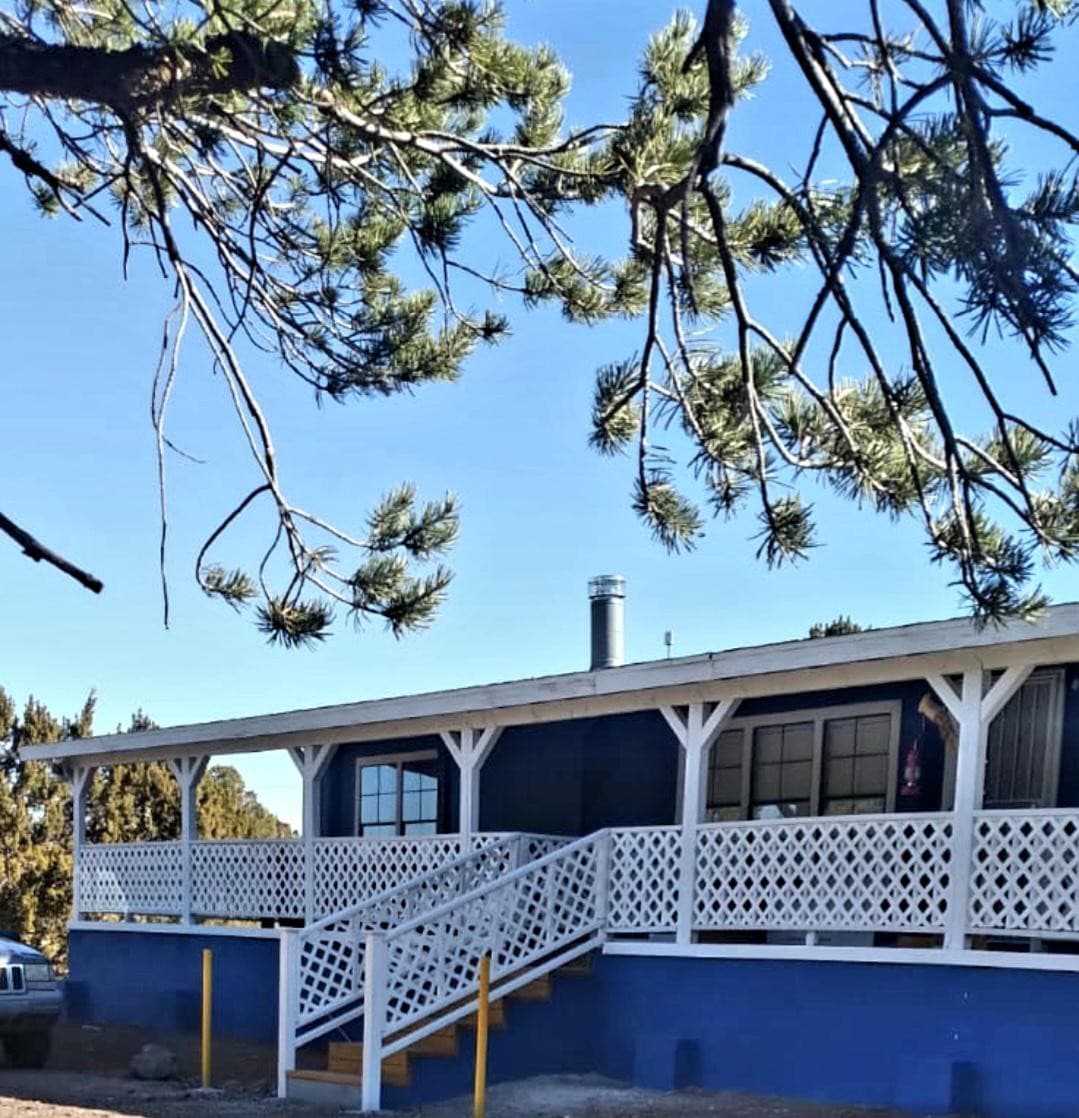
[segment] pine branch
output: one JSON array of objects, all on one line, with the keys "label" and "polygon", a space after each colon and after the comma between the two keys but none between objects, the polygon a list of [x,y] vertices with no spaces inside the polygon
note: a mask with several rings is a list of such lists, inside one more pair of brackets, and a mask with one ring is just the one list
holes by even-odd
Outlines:
[{"label": "pine branch", "polygon": [[0,513],[0,531],[7,535],[22,547],[24,554],[36,562],[45,561],[69,576],[94,593],[99,594],[105,585],[98,579],[40,543],[35,538],[4,515]]}]

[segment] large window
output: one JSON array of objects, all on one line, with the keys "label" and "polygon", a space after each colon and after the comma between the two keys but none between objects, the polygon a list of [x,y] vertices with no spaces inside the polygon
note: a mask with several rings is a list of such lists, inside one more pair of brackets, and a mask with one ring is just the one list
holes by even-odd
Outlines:
[{"label": "large window", "polygon": [[776,819],[811,815],[881,813],[894,806],[901,704],[896,701],[835,707],[734,720],[711,749],[706,816],[709,820]]},{"label": "large window", "polygon": [[357,786],[358,790],[358,834],[364,837],[388,837],[400,835],[430,835],[438,832],[439,782],[437,754],[423,753],[397,756],[362,759],[358,762]]}]

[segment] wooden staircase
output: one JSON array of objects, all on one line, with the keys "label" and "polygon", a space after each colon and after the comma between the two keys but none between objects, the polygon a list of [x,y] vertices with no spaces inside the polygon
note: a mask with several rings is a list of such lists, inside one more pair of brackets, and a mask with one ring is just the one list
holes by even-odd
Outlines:
[{"label": "wooden staircase", "polygon": [[[329,1042],[323,1066],[300,1067],[288,1072],[288,1098],[325,1105],[356,1106],[360,1091],[363,1045],[355,1042]],[[432,1058],[453,1059],[459,1055],[459,1035],[462,1030],[475,1030],[478,1015],[474,1013],[421,1039],[383,1060],[381,1073],[383,1086],[409,1087],[411,1063],[418,1059]],[[489,1009],[489,1029],[500,1031],[507,1027],[506,1002],[548,1002],[552,995],[553,977],[587,977],[591,971],[590,956],[583,956],[518,988],[507,995],[491,1002]],[[306,1059],[315,1060],[322,1053],[313,1053]]]}]

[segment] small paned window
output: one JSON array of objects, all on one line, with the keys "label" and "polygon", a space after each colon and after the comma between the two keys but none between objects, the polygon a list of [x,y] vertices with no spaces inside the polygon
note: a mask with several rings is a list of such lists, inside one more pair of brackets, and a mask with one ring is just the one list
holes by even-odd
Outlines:
[{"label": "small paned window", "polygon": [[759,727],[754,732],[750,813],[753,819],[775,819],[809,815],[812,793],[814,722],[807,721],[789,724]]},{"label": "small paned window", "polygon": [[831,719],[825,723],[824,732],[821,813],[827,815],[841,815],[882,813],[886,810],[889,773],[891,718],[885,714],[858,717]]},{"label": "small paned window", "polygon": [[428,835],[438,833],[438,819],[439,781],[437,760],[433,755],[414,758],[384,759],[361,764],[359,775],[359,834],[364,837],[390,837],[400,835]]},{"label": "small paned window", "polygon": [[709,776],[706,817],[708,821],[728,821],[742,818],[741,806],[742,790],[742,759],[745,730],[731,729],[723,732],[712,748],[709,763]]}]

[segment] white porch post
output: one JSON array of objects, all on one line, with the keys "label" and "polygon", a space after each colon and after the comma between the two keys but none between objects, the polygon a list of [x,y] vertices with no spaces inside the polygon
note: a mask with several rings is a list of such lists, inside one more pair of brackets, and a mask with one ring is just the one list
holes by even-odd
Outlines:
[{"label": "white porch post", "polygon": [[188,925],[192,923],[193,885],[192,858],[192,844],[197,838],[197,788],[209,762],[209,756],[188,756],[170,760],[169,764],[178,783],[181,796],[181,871],[182,877],[181,924]]},{"label": "white porch post", "polygon": [[695,888],[695,869],[698,826],[704,815],[707,787],[707,773],[711,746],[728,722],[738,703],[737,699],[719,700],[706,717],[704,703],[689,703],[684,720],[678,708],[661,706],[660,711],[676,736],[683,751],[681,802],[681,819],[682,837],[679,873],[676,942],[686,944],[691,943]]},{"label": "white porch post", "polygon": [[67,776],[71,787],[73,831],[73,884],[72,917],[76,921],[82,918],[84,912],[83,899],[83,881],[82,852],[86,837],[86,809],[87,795],[95,768],[93,766],[73,765],[68,768]]},{"label": "white porch post", "polygon": [[337,749],[337,745],[321,743],[295,747],[288,751],[302,778],[302,839],[304,846],[304,893],[305,923],[312,923],[315,918],[315,841],[321,829],[321,776]]},{"label": "white porch post", "polygon": [[386,931],[368,930],[365,935],[363,1041],[361,1071],[361,1109],[364,1113],[381,1110],[381,1079],[382,1045],[386,1019],[387,953]]},{"label": "white porch post", "polygon": [[279,1098],[287,1098],[288,1072],[294,1069],[296,1054],[296,1028],[299,1005],[299,929],[282,927],[279,931],[279,969],[277,1094]]},{"label": "white porch post", "polygon": [[466,728],[456,731],[442,731],[440,737],[459,769],[459,832],[462,838],[462,847],[479,829],[480,798],[479,794],[481,769],[502,732],[502,727],[491,726],[480,729]]},{"label": "white porch post", "polygon": [[985,693],[982,668],[968,669],[963,674],[959,693],[942,675],[928,675],[929,684],[954,718],[959,728],[954,801],[952,812],[952,858],[944,940],[945,950],[963,950],[966,945],[969,893],[974,843],[975,815],[983,805],[986,755],[989,729],[993,720],[1028,677],[1034,664],[1011,666]]}]

